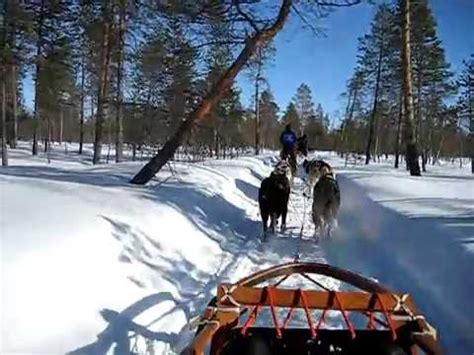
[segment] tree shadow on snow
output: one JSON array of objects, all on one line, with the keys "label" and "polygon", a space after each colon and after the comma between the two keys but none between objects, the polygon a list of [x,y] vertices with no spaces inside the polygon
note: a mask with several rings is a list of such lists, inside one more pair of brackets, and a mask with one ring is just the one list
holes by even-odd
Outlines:
[{"label": "tree shadow on snow", "polygon": [[252,200],[258,201],[258,194],[259,188],[258,188],[251,184],[245,181],[236,178],[235,183],[237,188],[244,193],[245,196]]},{"label": "tree shadow on snow", "polygon": [[0,170],[0,176],[12,176],[19,177],[70,183],[76,183],[102,187],[106,187],[129,186],[130,172],[124,172],[120,174],[110,172],[105,170],[108,166],[100,166],[95,169],[81,170],[75,170],[50,166],[11,166]]},{"label": "tree shadow on snow", "polygon": [[138,333],[152,340],[168,343],[176,342],[177,338],[177,334],[164,332],[155,332],[148,329],[135,323],[133,319],[150,308],[168,300],[178,305],[177,300],[168,292],[160,292],[145,297],[129,306],[120,313],[109,309],[104,309],[100,311],[101,317],[109,324],[102,332],[97,335],[97,341],[78,348],[67,353],[71,355],[91,355],[106,354],[115,343],[114,354],[130,354],[130,346],[131,340],[129,335],[129,331]]}]

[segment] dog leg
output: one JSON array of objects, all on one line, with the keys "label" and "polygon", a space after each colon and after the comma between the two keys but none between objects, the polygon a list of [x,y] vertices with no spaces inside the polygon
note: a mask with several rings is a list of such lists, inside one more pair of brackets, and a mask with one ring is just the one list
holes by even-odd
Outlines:
[{"label": "dog leg", "polygon": [[273,214],[270,217],[270,231],[273,235],[275,232],[276,216],[277,215]]},{"label": "dog leg", "polygon": [[268,225],[268,220],[269,216],[268,213],[262,213],[263,232],[263,241],[266,241],[267,237]]},{"label": "dog leg", "polygon": [[282,216],[282,220],[281,231],[283,234],[286,230],[286,223],[288,208],[287,203],[288,205],[288,201],[287,200],[284,206],[283,205]]}]

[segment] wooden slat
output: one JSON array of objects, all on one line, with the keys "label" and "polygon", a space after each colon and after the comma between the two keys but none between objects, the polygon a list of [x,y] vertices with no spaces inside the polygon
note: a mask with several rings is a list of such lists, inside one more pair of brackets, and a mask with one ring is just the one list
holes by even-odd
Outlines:
[{"label": "wooden slat", "polygon": [[[382,311],[379,303],[375,301],[374,294],[370,293],[354,292],[337,292],[340,299],[346,311],[365,311],[370,310],[377,311]],[[232,292],[232,297],[237,303],[250,306],[260,304],[268,307],[269,303],[263,292],[264,288],[258,288],[239,286]],[[339,309],[331,293],[323,291],[306,290],[305,293],[307,297],[309,308],[316,309],[322,309],[327,308],[333,310]],[[293,307],[303,308],[303,304],[296,289],[280,289],[276,288],[272,290],[276,307]],[[397,303],[394,297],[389,293],[379,293],[379,296],[389,312],[393,310]],[[416,309],[411,296],[408,296],[404,303],[409,309],[416,313]],[[222,301],[219,301],[219,305],[230,306],[235,306],[227,298]],[[224,295],[223,287],[218,286],[218,300],[221,300]],[[222,284],[227,290],[231,285],[229,284]],[[401,298],[402,294],[394,294]]]}]

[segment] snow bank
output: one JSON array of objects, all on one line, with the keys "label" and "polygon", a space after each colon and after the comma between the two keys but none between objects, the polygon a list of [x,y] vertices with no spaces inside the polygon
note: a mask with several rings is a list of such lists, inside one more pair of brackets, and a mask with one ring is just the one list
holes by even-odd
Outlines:
[{"label": "snow bank", "polygon": [[[165,169],[146,187],[130,186],[127,181],[142,165],[132,162],[95,166],[90,165],[90,147],[86,147],[86,158],[73,153],[73,145],[65,155],[64,147],[55,147],[49,165],[45,156],[31,157],[24,146],[11,152],[10,167],[0,169],[1,292],[1,353],[63,353],[75,350],[79,353],[94,354],[107,351],[113,346],[146,346],[142,339],[128,338],[127,330],[131,320],[143,327],[154,341],[156,354],[177,351],[193,336],[188,323],[201,312],[214,294],[217,284],[224,281],[234,281],[259,269],[291,260],[297,250],[304,260],[329,262],[378,279],[384,284],[397,290],[410,292],[425,315],[440,331],[442,344],[450,353],[469,354],[474,350],[474,311],[470,297],[474,289],[472,274],[474,211],[473,180],[470,174],[449,164],[434,168],[422,178],[410,178],[404,170],[396,171],[387,164],[344,167],[344,161],[332,153],[318,152],[314,155],[328,160],[336,167],[342,191],[342,206],[339,221],[340,228],[332,241],[318,247],[310,237],[313,229],[308,213],[311,204],[302,196],[303,184],[298,179],[291,197],[287,235],[275,237],[262,246],[258,241],[261,227],[256,199],[261,179],[268,175],[276,158],[271,151],[260,157],[243,157],[233,160],[186,164],[177,163]],[[341,287],[337,282],[325,280],[327,286],[337,290]],[[299,241],[299,229],[304,224],[304,239]],[[335,317],[330,325],[338,326]]]},{"label": "snow bank", "polygon": [[186,324],[202,310],[212,297],[219,281],[232,281],[258,269],[260,264],[273,265],[284,258],[280,251],[292,255],[287,249],[277,249],[264,261],[257,241],[260,231],[256,198],[260,180],[270,172],[272,157],[246,158],[225,162],[215,161],[189,165],[173,164],[173,171],[166,169],[147,187],[130,186],[127,181],[140,168],[140,163],[131,163],[91,166],[87,160],[70,152],[66,155],[56,148],[49,165],[45,156],[30,157],[24,144],[21,149],[11,151],[10,167],[0,170],[2,253],[2,300],[1,353],[62,353],[80,348],[85,352],[94,353],[108,349],[121,334],[116,334],[117,317],[125,317],[146,326],[160,343],[155,350],[160,353],[171,346],[176,351],[192,335]]},{"label": "snow bank", "polygon": [[474,349],[474,310],[471,297],[474,290],[474,279],[472,275],[474,259],[474,178],[468,169],[459,169],[457,165],[428,166],[428,172],[421,177],[410,177],[404,169],[396,170],[386,163],[344,168],[339,160],[339,176],[342,189],[342,209],[339,221],[340,229],[335,242],[324,247],[329,262],[370,275],[396,290],[410,292],[423,313],[437,328],[441,335],[441,342],[447,353],[470,354]]}]

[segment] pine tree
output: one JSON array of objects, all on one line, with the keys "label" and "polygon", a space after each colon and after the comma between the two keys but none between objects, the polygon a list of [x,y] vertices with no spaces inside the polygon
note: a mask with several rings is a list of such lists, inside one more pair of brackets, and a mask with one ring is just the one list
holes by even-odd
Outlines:
[{"label": "pine tree", "polygon": [[461,129],[465,130],[469,132],[468,141],[468,147],[471,160],[471,171],[474,175],[474,53],[468,61],[463,61],[464,68],[457,82],[460,92],[460,96],[458,100],[458,107]]},{"label": "pine tree", "polygon": [[404,138],[406,146],[406,160],[408,169],[412,176],[421,176],[418,158],[418,152],[415,134],[414,125],[415,120],[414,116],[412,80],[411,53],[410,35],[411,31],[410,6],[410,0],[401,0],[402,32],[402,36],[401,57],[403,77],[404,109],[405,116],[404,125]]},{"label": "pine tree", "polygon": [[35,83],[34,112],[33,144],[32,152],[35,156],[38,152],[38,139],[42,129],[41,121],[46,120],[46,129],[43,133],[45,140],[45,151],[49,146],[49,141],[52,134],[53,124],[56,123],[59,128],[58,136],[61,136],[62,108],[63,100],[66,96],[70,97],[73,81],[72,50],[73,34],[69,30],[73,23],[74,18],[73,7],[68,1],[51,1],[41,0],[37,2],[26,2],[24,9],[29,16],[35,19],[33,26],[32,44],[35,50],[34,60],[35,66],[35,71],[34,75]]},{"label": "pine tree", "polygon": [[433,130],[436,124],[435,119],[441,115],[443,111],[443,101],[454,93],[451,79],[453,75],[449,69],[449,65],[446,61],[444,52],[441,42],[437,36],[436,24],[430,9],[426,0],[422,0],[413,4],[411,12],[413,27],[411,34],[413,71],[414,95],[415,136],[421,150],[422,164],[423,171],[426,171],[426,164],[428,156],[432,154],[432,147],[434,142],[432,142]]},{"label": "pine tree", "polygon": [[386,82],[389,73],[388,58],[390,33],[393,27],[393,15],[388,5],[380,5],[378,8],[371,26],[370,33],[359,39],[359,66],[358,70],[364,77],[364,82],[368,89],[372,91],[372,104],[367,137],[366,152],[366,164],[370,163],[372,149],[377,135],[377,118],[382,114],[379,111],[379,104],[384,94],[382,82]]},{"label": "pine tree", "polygon": [[28,30],[30,21],[25,11],[24,3],[15,1],[5,1],[0,9],[1,18],[4,19],[1,23],[0,36],[0,62],[3,64],[5,72],[6,98],[7,99],[6,106],[6,130],[7,140],[11,148],[15,148],[18,134],[18,96],[21,86],[21,77],[26,68],[26,60],[28,37]]},{"label": "pine tree", "polygon": [[2,161],[2,166],[8,166],[8,159],[7,142],[6,131],[7,133],[6,124],[6,105],[7,107],[6,98],[6,66],[2,65],[0,68],[1,72],[0,80],[1,90],[0,89],[1,101],[1,139]]},{"label": "pine tree", "polygon": [[[217,15],[212,19],[211,26],[211,30],[209,40],[215,44],[210,46],[206,56],[206,60],[208,71],[207,78],[208,90],[215,85],[219,79],[230,65],[232,61],[232,47],[225,42],[230,36],[230,29],[229,24],[224,22]],[[222,132],[224,125],[228,125],[226,122],[233,111],[240,106],[238,92],[235,87],[235,82],[232,81],[222,97],[221,102],[216,105],[209,113],[209,121],[213,130],[213,145],[216,158],[220,156],[223,138]]]},{"label": "pine tree", "polygon": [[166,82],[163,97],[166,113],[166,130],[168,134],[175,131],[191,107],[191,96],[193,89],[193,82],[195,75],[195,53],[190,44],[184,35],[182,25],[177,21],[172,21],[169,32],[166,38],[166,50],[169,55],[165,58],[166,76]]},{"label": "pine tree", "polygon": [[250,59],[248,64],[250,80],[254,83],[255,91],[254,97],[255,107],[254,111],[255,117],[255,131],[254,129],[255,140],[254,144],[255,148],[255,154],[258,155],[261,147],[261,131],[260,108],[259,106],[260,102],[260,90],[262,85],[266,83],[264,76],[265,67],[273,58],[275,53],[275,49],[270,42],[264,45],[266,46],[259,46],[256,50],[255,55]]},{"label": "pine tree", "polygon": [[354,127],[354,116],[360,116],[363,107],[365,80],[364,73],[357,69],[347,83],[347,88],[343,96],[347,98],[347,102],[341,129],[341,139],[340,137],[343,152],[353,151],[354,149],[353,142],[355,138],[352,135]]},{"label": "pine tree", "polygon": [[314,104],[309,86],[303,83],[297,88],[296,94],[293,100],[300,119],[302,124],[303,129],[307,124],[310,118],[315,115],[314,110]]},{"label": "pine tree", "polygon": [[290,124],[293,130],[297,132],[301,130],[301,121],[298,112],[294,103],[290,102],[287,106],[283,114],[282,118],[282,122],[284,126],[288,124]]},{"label": "pine tree", "polygon": [[308,117],[306,125],[304,130],[308,137],[308,145],[314,149],[323,148],[325,143],[325,136],[328,128],[325,122],[327,118],[325,115],[321,104],[318,104],[316,110],[312,115]]},{"label": "pine tree", "polygon": [[101,162],[102,145],[104,130],[104,125],[106,118],[108,106],[107,105],[109,90],[109,84],[110,66],[112,46],[113,8],[112,0],[104,0],[102,8],[102,33],[100,53],[100,68],[98,80],[97,112],[95,130],[94,147],[93,164],[97,164]]},{"label": "pine tree", "polygon": [[276,102],[270,89],[267,89],[262,92],[259,105],[261,113],[261,122],[262,146],[273,149],[277,148],[279,143],[278,142],[280,127],[278,121],[278,116],[279,108]]}]

